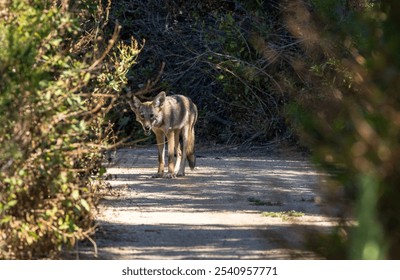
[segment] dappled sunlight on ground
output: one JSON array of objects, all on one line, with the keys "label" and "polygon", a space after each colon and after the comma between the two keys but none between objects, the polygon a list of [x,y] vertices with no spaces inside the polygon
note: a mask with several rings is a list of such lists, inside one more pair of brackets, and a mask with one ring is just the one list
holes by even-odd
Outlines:
[{"label": "dappled sunlight on ground", "polygon": [[[100,259],[289,259],[296,258],[305,259],[317,257],[303,247],[304,232],[317,229],[324,231],[332,229],[335,220],[326,216],[321,210],[317,190],[322,176],[306,159],[246,155],[233,155],[229,153],[215,155],[212,150],[202,151],[197,160],[197,168],[192,171],[187,167],[186,176],[174,179],[156,179],[151,177],[157,170],[157,152],[151,148],[123,149],[112,155],[112,160],[107,170],[110,187],[102,199],[97,216],[99,226],[96,238]],[[264,212],[289,213],[290,210],[300,216],[283,218],[263,215]],[[90,248],[80,250],[83,258],[90,258]]]}]

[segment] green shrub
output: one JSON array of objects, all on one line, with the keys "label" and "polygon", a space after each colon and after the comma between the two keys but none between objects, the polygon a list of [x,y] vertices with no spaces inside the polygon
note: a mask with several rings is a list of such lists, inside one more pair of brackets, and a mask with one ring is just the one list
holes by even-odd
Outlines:
[{"label": "green shrub", "polygon": [[[400,155],[399,90],[400,72],[399,55],[400,39],[396,31],[400,26],[399,16],[395,14],[399,7],[397,1],[384,1],[379,5],[373,1],[346,1],[346,7],[342,1],[321,1],[313,0],[319,14],[304,25],[298,21],[298,27],[303,30],[303,37],[298,38],[305,41],[302,60],[309,73],[303,70],[302,76],[307,83],[300,83],[305,90],[300,91],[292,82],[293,95],[296,101],[292,103],[292,117],[297,121],[302,139],[310,148],[316,161],[330,173],[331,183],[325,185],[327,192],[331,195],[330,206],[343,217],[349,217],[349,208],[358,222],[356,226],[349,226],[345,221],[339,225],[340,229],[336,231],[335,236],[321,238],[327,240],[336,240],[330,247],[338,246],[343,251],[332,250],[325,244],[326,250],[317,250],[326,257],[333,258],[374,259],[398,259],[400,250],[400,233],[399,204],[400,194],[398,186],[400,170],[397,162]],[[315,32],[320,43],[314,49],[319,48],[319,53],[311,53],[307,46],[307,34],[309,26],[315,26],[316,21],[320,23]],[[339,11],[335,7],[344,9],[342,22],[332,22],[332,15],[323,14],[329,11]],[[348,7],[349,3],[354,3],[354,8]],[[327,255],[331,251],[338,255]],[[306,11],[305,6],[299,6]]]},{"label": "green shrub", "polygon": [[3,12],[0,18],[0,120],[0,237],[0,258],[13,259],[54,258],[64,248],[71,248],[78,240],[89,238],[94,229],[92,212],[96,204],[96,190],[104,170],[101,166],[102,152],[110,138],[110,125],[104,123],[104,114],[114,103],[122,86],[126,81],[126,73],[134,62],[139,51],[135,42],[130,45],[119,44],[117,48],[113,48],[117,37],[117,31],[107,45],[102,37],[101,24],[106,24],[107,20],[103,7],[88,1],[71,2],[18,0],[8,1],[0,8]]}]

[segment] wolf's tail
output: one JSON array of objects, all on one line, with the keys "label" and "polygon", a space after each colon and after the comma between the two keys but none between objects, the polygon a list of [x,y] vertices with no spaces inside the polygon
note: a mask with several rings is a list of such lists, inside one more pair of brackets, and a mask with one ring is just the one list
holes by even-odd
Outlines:
[{"label": "wolf's tail", "polygon": [[194,169],[196,164],[195,149],[195,134],[194,127],[197,120],[198,114],[197,108],[195,104],[191,103],[191,106],[193,106],[190,111],[193,112],[193,113],[190,119],[190,125],[189,130],[188,141],[186,147],[186,154],[189,165],[192,171]]}]

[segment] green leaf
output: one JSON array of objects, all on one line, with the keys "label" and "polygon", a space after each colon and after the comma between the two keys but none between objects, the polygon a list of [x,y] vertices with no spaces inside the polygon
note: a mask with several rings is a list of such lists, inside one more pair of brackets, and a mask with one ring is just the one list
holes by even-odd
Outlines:
[{"label": "green leaf", "polygon": [[86,211],[90,211],[90,206],[86,200],[85,199],[81,199],[81,201],[80,201],[82,206]]},{"label": "green leaf", "polygon": [[103,176],[106,172],[107,171],[105,167],[103,166],[101,166],[99,172],[99,176]]},{"label": "green leaf", "polygon": [[89,81],[91,77],[91,76],[90,72],[87,72],[84,76],[84,81],[86,85]]},{"label": "green leaf", "polygon": [[80,196],[79,191],[80,190],[73,190],[71,194],[71,196],[74,200],[78,200]]},{"label": "green leaf", "polygon": [[12,200],[8,202],[7,205],[8,207],[12,207],[16,205],[18,202],[18,200]]},{"label": "green leaf", "polygon": [[9,215],[9,216],[2,217],[4,218],[0,220],[0,224],[4,224],[10,222],[12,218],[13,217]]}]

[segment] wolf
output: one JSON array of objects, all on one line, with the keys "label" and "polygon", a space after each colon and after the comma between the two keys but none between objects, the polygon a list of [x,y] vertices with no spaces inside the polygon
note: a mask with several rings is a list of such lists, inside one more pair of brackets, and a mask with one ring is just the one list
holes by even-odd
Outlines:
[{"label": "wolf", "polygon": [[[173,95],[167,96],[165,92],[161,91],[152,101],[142,102],[135,96],[133,96],[133,101],[129,100],[128,104],[136,116],[136,120],[142,125],[145,135],[150,135],[152,130],[156,137],[158,152],[158,172],[154,177],[159,177],[174,178],[178,176],[185,176],[185,166],[187,158],[190,167],[193,171],[196,163],[195,150],[195,132],[194,128],[198,115],[198,111],[196,106],[188,97],[181,95]],[[168,173],[164,175],[165,153],[165,138],[167,138],[168,152]],[[182,141],[182,147],[181,149],[180,137]],[[176,162],[174,159],[176,154]]]}]

